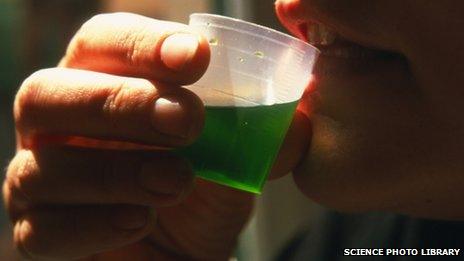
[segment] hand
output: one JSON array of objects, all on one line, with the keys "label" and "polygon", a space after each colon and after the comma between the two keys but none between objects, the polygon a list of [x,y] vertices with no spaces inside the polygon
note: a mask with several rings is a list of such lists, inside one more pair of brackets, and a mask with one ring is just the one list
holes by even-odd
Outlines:
[{"label": "hand", "polygon": [[14,225],[14,241],[24,256],[35,259],[57,258],[62,259],[89,258],[115,260],[164,258],[226,259],[234,248],[237,235],[247,219],[252,207],[252,195],[199,180],[195,182],[192,171],[187,162],[162,149],[150,150],[145,148],[182,146],[193,142],[201,131],[204,119],[203,105],[197,96],[179,86],[195,82],[205,71],[209,62],[209,47],[206,39],[192,33],[186,25],[155,20],[136,15],[120,13],[96,16],[83,25],[71,42],[58,68],[38,71],[24,81],[17,95],[14,109],[17,131],[17,154],[9,165],[3,189],[5,203]]},{"label": "hand", "polygon": [[[155,20],[136,15],[120,13],[96,16],[84,24],[72,40],[58,68],[38,71],[24,81],[16,97],[14,112],[17,130],[18,151],[8,168],[3,188],[5,203],[14,225],[14,239],[21,254],[35,259],[48,258],[70,259],[87,258],[115,260],[174,259],[190,258],[199,259],[227,259],[235,247],[237,236],[251,213],[253,195],[200,180],[195,181],[191,168],[186,161],[169,153],[166,148],[188,145],[201,133],[204,119],[203,106],[198,96],[179,86],[195,82],[205,71],[209,62],[209,46],[205,39],[191,32],[187,25]],[[309,129],[307,117],[298,112],[273,172],[273,176],[279,176],[293,168],[309,142],[302,137]]]}]

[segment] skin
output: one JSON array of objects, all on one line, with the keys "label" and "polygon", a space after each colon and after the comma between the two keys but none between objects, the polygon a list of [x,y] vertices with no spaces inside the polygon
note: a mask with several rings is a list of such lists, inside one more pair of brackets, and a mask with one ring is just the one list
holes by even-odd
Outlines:
[{"label": "skin", "polygon": [[[174,70],[165,64],[180,64],[175,51],[162,54],[160,47],[168,36],[176,32],[189,32],[187,26],[125,14],[99,15],[85,24],[71,42],[59,67],[37,72],[24,81],[17,95],[14,108],[18,138],[18,152],[8,167],[3,189],[4,199],[14,225],[15,243],[23,255],[36,259],[56,258],[69,259],[123,260],[127,258],[173,260],[183,258],[225,260],[234,248],[238,234],[252,210],[252,195],[193,179],[191,168],[183,160],[153,147],[177,147],[193,142],[201,130],[204,118],[201,101],[194,95],[178,86],[196,81],[206,69],[209,59],[208,43],[200,37],[198,48],[190,61]],[[422,217],[461,220],[464,216],[459,200],[463,195],[463,165],[459,159],[464,153],[464,119],[458,114],[462,111],[461,91],[464,80],[460,69],[464,68],[463,4],[453,1],[373,1],[305,0],[276,1],[277,16],[290,31],[298,35],[298,26],[308,19],[327,24],[348,40],[376,49],[392,51],[394,55],[363,60],[343,60],[321,56],[315,70],[315,81],[303,98],[271,175],[274,179],[293,169],[296,184],[308,197],[330,207],[345,211],[382,210]],[[160,96],[180,103],[180,112],[169,107],[153,108],[153,103]]]},{"label": "skin", "polygon": [[463,74],[458,71],[464,67],[463,34],[459,32],[464,20],[460,14],[464,5],[451,1],[437,3],[417,1],[402,1],[401,9],[396,1],[374,1],[367,4],[362,1],[309,1],[278,1],[276,7],[279,18],[290,31],[298,35],[297,26],[308,19],[318,21],[331,27],[346,39],[372,48],[391,51],[395,54],[387,58],[368,59],[361,61],[339,61],[325,57],[319,60],[315,73],[318,83],[312,96],[318,98],[306,101],[313,127],[312,145],[295,172],[296,183],[306,195],[322,204],[345,211],[383,210],[423,217],[460,220],[464,218],[464,209],[459,207],[459,200],[463,195],[463,175],[464,165],[459,162],[464,150],[463,121],[459,115],[464,106],[459,100],[460,87],[464,81]]}]

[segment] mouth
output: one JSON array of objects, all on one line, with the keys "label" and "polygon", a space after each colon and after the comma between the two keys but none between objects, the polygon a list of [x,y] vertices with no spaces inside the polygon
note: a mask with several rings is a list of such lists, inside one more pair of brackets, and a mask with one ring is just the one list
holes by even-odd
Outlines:
[{"label": "mouth", "polygon": [[377,58],[383,58],[390,57],[393,53],[386,51],[369,48],[348,40],[339,34],[333,29],[323,24],[312,21],[306,21],[298,24],[298,33],[300,38],[312,45],[318,48],[321,52],[321,56],[343,59],[360,59],[358,60]]}]

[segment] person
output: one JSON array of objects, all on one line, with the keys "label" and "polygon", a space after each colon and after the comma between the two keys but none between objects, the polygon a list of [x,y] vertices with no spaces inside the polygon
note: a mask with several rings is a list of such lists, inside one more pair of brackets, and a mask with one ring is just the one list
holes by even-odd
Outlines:
[{"label": "person", "polygon": [[[15,243],[23,255],[35,259],[43,258],[113,260],[173,260],[180,259],[225,260],[231,256],[238,234],[246,222],[253,207],[251,195],[193,178],[192,170],[184,160],[164,151],[146,149],[155,146],[177,147],[192,143],[201,131],[204,119],[202,103],[196,96],[180,86],[195,82],[206,70],[209,60],[208,42],[182,24],[151,19],[133,14],[118,13],[97,15],[84,24],[71,41],[66,53],[57,67],[38,71],[26,79],[18,91],[14,106],[17,135],[17,153],[9,164],[3,188],[4,200],[14,226]],[[318,260],[344,259],[342,247],[408,246],[427,237],[430,248],[445,242],[463,243],[462,222],[464,211],[460,201],[464,195],[463,184],[464,127],[462,93],[464,61],[463,4],[456,1],[359,1],[277,0],[276,7],[278,18],[295,35],[313,42],[318,36],[336,33],[335,41],[315,42],[323,50],[314,73],[315,80],[303,97],[271,174],[274,179],[292,171],[296,185],[311,199],[341,213],[366,213],[375,212],[375,216],[330,213],[313,232],[314,238],[295,241],[281,258],[304,260],[310,256]],[[423,234],[424,222],[433,225],[435,232]],[[444,230],[454,232],[452,241],[440,237]],[[305,243],[320,242],[318,247]]]}]

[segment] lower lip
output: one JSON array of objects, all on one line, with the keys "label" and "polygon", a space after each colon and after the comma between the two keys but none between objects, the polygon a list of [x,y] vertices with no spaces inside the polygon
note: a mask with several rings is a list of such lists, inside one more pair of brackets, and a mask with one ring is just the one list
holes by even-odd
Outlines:
[{"label": "lower lip", "polygon": [[344,59],[364,59],[383,58],[390,55],[388,52],[370,49],[351,42],[343,41],[338,41],[334,43],[326,46],[316,45],[321,52],[321,56],[323,56]]},{"label": "lower lip", "polygon": [[316,46],[321,52],[313,73],[318,78],[324,78],[328,76],[333,77],[343,77],[347,79],[352,76],[363,74],[367,74],[380,68],[394,60],[398,59],[400,55],[389,52],[367,48],[352,42],[340,40],[326,46]]}]

